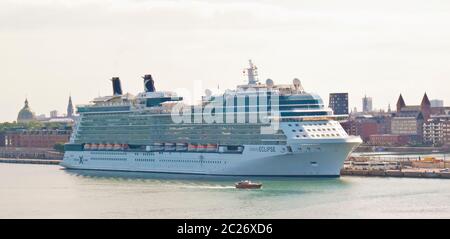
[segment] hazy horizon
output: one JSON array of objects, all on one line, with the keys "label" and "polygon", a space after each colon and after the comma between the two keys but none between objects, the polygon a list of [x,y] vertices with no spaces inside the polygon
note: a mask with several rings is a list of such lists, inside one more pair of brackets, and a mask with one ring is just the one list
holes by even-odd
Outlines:
[{"label": "hazy horizon", "polygon": [[300,79],[306,91],[318,93],[328,106],[328,94],[336,92],[349,92],[351,110],[355,106],[360,110],[364,94],[373,98],[374,108],[386,109],[389,103],[394,110],[400,92],[408,105],[419,105],[425,91],[431,99],[441,99],[450,106],[450,13],[450,2],[434,0],[429,1],[407,0],[387,1],[350,0],[334,1],[330,0],[288,1],[263,0],[259,1],[179,0],[160,1],[148,0],[106,0],[76,1],[62,0],[22,1],[0,0],[0,83],[4,86],[0,99],[0,122],[15,120],[27,97],[34,113],[48,115],[52,109],[65,113],[70,93],[75,104],[85,104],[98,95],[112,94],[110,78],[117,75],[121,78],[123,91],[135,94],[143,90],[142,74],[153,74],[157,90],[192,89],[195,81],[202,81],[205,88],[216,89],[219,84],[221,90],[232,89],[245,81],[242,72],[250,58],[258,66],[261,82],[270,77],[276,83],[288,84],[296,77]]}]

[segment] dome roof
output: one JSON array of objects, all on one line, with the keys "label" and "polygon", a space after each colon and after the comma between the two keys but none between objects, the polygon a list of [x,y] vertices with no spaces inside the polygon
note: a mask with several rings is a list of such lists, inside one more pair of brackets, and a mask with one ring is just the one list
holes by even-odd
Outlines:
[{"label": "dome roof", "polygon": [[17,121],[19,122],[23,122],[30,121],[35,119],[35,115],[31,110],[28,103],[28,100],[26,99],[24,107],[20,110],[18,116]]}]

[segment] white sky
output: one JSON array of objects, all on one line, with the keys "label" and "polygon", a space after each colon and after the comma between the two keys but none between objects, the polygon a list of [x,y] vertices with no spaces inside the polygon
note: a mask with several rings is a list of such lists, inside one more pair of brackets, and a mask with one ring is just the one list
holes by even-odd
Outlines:
[{"label": "white sky", "polygon": [[27,95],[33,110],[40,115],[54,109],[65,113],[68,95],[72,95],[75,104],[84,104],[96,96],[111,94],[110,77],[117,76],[121,77],[123,90],[134,94],[143,90],[141,75],[153,74],[157,90],[172,90],[178,88],[192,89],[195,80],[201,80],[205,88],[233,88],[244,81],[242,71],[250,57],[259,68],[261,81],[271,77],[276,83],[291,83],[294,77],[300,78],[306,90],[320,94],[327,103],[329,92],[350,92],[350,107],[361,109],[361,98],[366,94],[374,98],[374,108],[386,108],[390,102],[393,108],[399,93],[403,93],[407,104],[419,104],[425,90],[431,99],[442,99],[450,105],[450,0],[416,0],[268,0],[253,1],[233,0],[211,0],[205,1],[183,0],[103,0],[39,0],[0,0],[0,121],[14,121]]}]

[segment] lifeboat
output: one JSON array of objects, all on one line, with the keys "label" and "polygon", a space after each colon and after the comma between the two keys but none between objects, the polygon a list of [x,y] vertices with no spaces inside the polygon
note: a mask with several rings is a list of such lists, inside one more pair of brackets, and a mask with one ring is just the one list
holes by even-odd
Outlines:
[{"label": "lifeboat", "polygon": [[162,143],[153,143],[152,148],[151,146],[151,151],[160,151],[164,150],[164,144]]},{"label": "lifeboat", "polygon": [[165,143],[164,146],[164,150],[167,151],[174,151],[175,149],[175,144],[173,143]]},{"label": "lifeboat", "polygon": [[98,145],[96,144],[91,144],[91,150],[97,150],[98,149]]},{"label": "lifeboat", "polygon": [[177,143],[176,146],[176,151],[186,151],[187,149],[187,144],[185,143]]},{"label": "lifeboat", "polygon": [[208,152],[215,152],[217,149],[217,145],[215,144],[208,144],[206,150]]},{"label": "lifeboat", "polygon": [[106,150],[110,150],[113,149],[113,145],[111,144],[106,144],[105,147]]},{"label": "lifeboat", "polygon": [[113,150],[120,150],[122,148],[121,144],[114,144],[113,146]]},{"label": "lifeboat", "polygon": [[235,184],[235,187],[238,189],[260,189],[262,187],[262,183],[258,183],[249,181],[250,180],[244,180],[246,181],[241,181]]},{"label": "lifeboat", "polygon": [[205,152],[207,149],[207,145],[205,144],[199,144],[197,147],[197,152]]},{"label": "lifeboat", "polygon": [[188,147],[188,151],[193,152],[197,151],[197,145],[193,144],[189,144]]},{"label": "lifeboat", "polygon": [[84,147],[85,150],[90,150],[91,148],[91,144],[85,144]]},{"label": "lifeboat", "polygon": [[103,144],[99,144],[98,146],[98,150],[102,150],[105,149],[105,145]]}]

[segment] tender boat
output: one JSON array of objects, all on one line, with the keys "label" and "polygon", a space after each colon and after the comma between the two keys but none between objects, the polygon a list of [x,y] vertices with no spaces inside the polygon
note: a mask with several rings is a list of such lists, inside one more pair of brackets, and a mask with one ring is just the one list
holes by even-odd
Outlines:
[{"label": "tender boat", "polygon": [[248,180],[244,180],[246,181],[242,181],[235,184],[235,187],[239,189],[260,189],[262,187],[262,183],[258,183],[252,182]]}]

